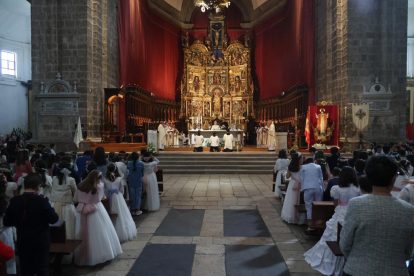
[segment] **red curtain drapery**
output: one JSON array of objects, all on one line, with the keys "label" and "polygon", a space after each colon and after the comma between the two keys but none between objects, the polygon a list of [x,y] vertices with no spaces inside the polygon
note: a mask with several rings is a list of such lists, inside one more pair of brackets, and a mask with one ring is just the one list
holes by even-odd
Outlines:
[{"label": "red curtain drapery", "polygon": [[314,0],[290,0],[282,10],[254,28],[253,32],[255,40],[255,71],[257,75],[258,83],[258,87],[260,91],[260,99],[270,98],[281,94],[281,93],[298,84],[307,84],[309,88],[309,105],[313,105],[315,96],[314,80],[315,76],[315,49],[314,22],[315,4]]},{"label": "red curtain drapery", "polygon": [[315,115],[320,113],[320,109],[325,109],[325,113],[329,113],[328,125],[331,126],[334,122],[335,126],[331,139],[325,143],[326,145],[331,146],[339,146],[339,110],[339,106],[337,105],[332,105],[328,106],[310,106],[309,108],[310,122],[310,140],[309,147],[316,143],[318,143],[317,142],[314,137],[314,133],[313,128],[317,126],[317,119]]},{"label": "red curtain drapery", "polygon": [[[179,81],[180,43],[180,28],[154,13],[149,8],[145,0],[120,0],[118,3],[118,28],[119,50],[119,79],[120,85],[136,85],[143,88],[149,92],[154,93],[155,97],[175,100],[176,92],[176,85]],[[120,131],[124,131],[125,117],[124,119],[125,107],[124,100],[120,100],[119,111],[120,115],[119,119]]]},{"label": "red curtain drapery", "polygon": [[145,0],[123,0],[119,2],[119,58],[120,62],[119,67],[120,84],[136,84],[158,97],[175,100],[175,90],[178,74],[180,51],[180,28],[176,26],[152,12],[148,7]]}]

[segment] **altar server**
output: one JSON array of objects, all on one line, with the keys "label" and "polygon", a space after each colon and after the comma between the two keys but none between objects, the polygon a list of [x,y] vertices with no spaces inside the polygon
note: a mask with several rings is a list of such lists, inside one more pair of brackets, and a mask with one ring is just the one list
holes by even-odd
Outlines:
[{"label": "altar server", "polygon": [[276,135],[275,126],[273,122],[274,121],[270,121],[268,125],[269,125],[268,136],[267,142],[267,146],[269,151],[274,151],[275,149],[276,140],[275,142]]},{"label": "altar server", "polygon": [[158,138],[159,150],[164,150],[164,147],[166,143],[166,131],[163,123],[160,123],[158,127]]},{"label": "altar server", "polygon": [[223,137],[223,141],[225,142],[224,149],[223,151],[226,152],[232,152],[233,148],[233,136],[228,129],[227,132]]},{"label": "altar server", "polygon": [[195,135],[195,143],[194,152],[203,152],[203,146],[202,146],[204,141],[204,137],[201,135],[201,131],[199,130],[197,133],[196,137]]},{"label": "altar server", "polygon": [[216,132],[213,132],[213,134],[210,138],[210,152],[214,152],[212,151],[218,152],[219,150],[219,138],[216,134]]}]

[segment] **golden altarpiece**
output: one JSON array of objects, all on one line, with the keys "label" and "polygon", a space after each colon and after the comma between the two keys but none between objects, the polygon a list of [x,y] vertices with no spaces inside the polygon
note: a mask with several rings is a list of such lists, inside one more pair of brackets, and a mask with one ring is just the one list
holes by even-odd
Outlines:
[{"label": "golden altarpiece", "polygon": [[251,75],[251,38],[247,31],[244,37],[244,44],[237,40],[229,44],[229,39],[227,35],[224,15],[213,14],[209,16],[210,20],[207,37],[203,41],[197,40],[190,46],[188,42],[188,33],[183,35],[182,40],[184,55],[184,72],[181,85],[181,108],[180,117],[186,119],[188,129],[202,128],[207,129],[214,120],[227,120],[230,128],[245,129],[249,116],[254,117],[253,102],[254,87]]}]

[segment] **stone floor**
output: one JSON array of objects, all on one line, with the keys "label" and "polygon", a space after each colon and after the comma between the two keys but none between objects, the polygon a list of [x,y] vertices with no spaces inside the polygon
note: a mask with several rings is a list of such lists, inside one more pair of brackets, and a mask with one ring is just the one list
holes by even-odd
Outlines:
[{"label": "stone floor", "polygon": [[[272,184],[271,175],[195,175],[164,175],[164,192],[161,198],[161,208],[158,212],[146,213],[136,219],[138,230],[138,236],[135,240],[122,244],[123,253],[114,260],[94,267],[78,267],[74,265],[65,266],[64,275],[91,275],[101,276],[106,275],[115,276],[126,275],[135,261],[139,256],[147,243],[158,244],[197,244],[196,253],[193,264],[192,271],[192,276],[217,275],[226,275],[224,250],[225,244],[262,245],[276,245],[281,253],[292,276],[312,276],[321,275],[310,268],[303,258],[304,252],[310,248],[318,241],[318,237],[304,235],[305,226],[289,225],[283,222],[280,217],[282,205],[281,201],[275,198],[271,190]],[[245,237],[223,237],[223,209],[233,209],[246,210],[257,209],[260,213],[271,234],[271,238]],[[183,209],[206,209],[200,236],[193,237],[152,236],[167,214],[170,208]]]}]

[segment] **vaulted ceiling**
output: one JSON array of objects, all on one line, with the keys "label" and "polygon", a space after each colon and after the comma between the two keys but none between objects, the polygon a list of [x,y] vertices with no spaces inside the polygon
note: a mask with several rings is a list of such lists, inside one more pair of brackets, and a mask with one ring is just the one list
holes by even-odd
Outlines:
[{"label": "vaulted ceiling", "polygon": [[[243,14],[244,22],[240,24],[242,28],[251,28],[282,8],[287,2],[287,0],[231,0],[231,4],[237,6]],[[193,25],[191,23],[191,17],[195,8],[193,0],[147,0],[150,8],[162,16],[185,29],[191,29]]]}]

